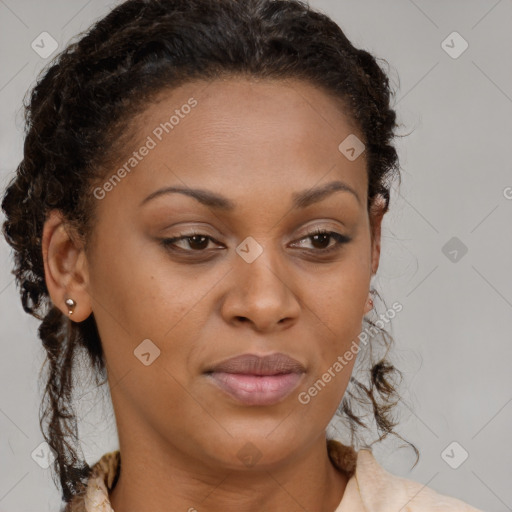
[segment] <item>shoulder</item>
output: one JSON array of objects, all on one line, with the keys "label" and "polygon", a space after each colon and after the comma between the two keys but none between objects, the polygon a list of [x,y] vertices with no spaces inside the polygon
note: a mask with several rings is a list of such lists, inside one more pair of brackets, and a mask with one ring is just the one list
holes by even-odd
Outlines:
[{"label": "shoulder", "polygon": [[[328,442],[328,453],[335,466],[346,474],[349,478],[348,492],[345,503],[342,499],[342,505],[358,506],[357,510],[364,510],[368,512],[427,512],[482,512],[462,501],[453,497],[443,495],[418,482],[394,475],[383,468],[375,458],[370,449],[362,449],[356,452],[353,447],[347,446],[331,438]],[[339,507],[339,511],[346,510]]]},{"label": "shoulder", "polygon": [[455,512],[482,512],[477,509],[456,498],[440,494],[421,483],[394,475],[383,468],[378,462],[371,451],[366,448],[358,451],[355,475],[361,495],[361,499],[368,510],[378,512],[386,512],[394,510],[402,510],[406,512],[428,512],[432,511]]},{"label": "shoulder", "polygon": [[76,494],[70,502],[65,505],[61,512],[113,512],[110,506],[109,493],[115,484],[120,471],[120,452],[118,450],[106,453],[92,466],[86,487]]}]

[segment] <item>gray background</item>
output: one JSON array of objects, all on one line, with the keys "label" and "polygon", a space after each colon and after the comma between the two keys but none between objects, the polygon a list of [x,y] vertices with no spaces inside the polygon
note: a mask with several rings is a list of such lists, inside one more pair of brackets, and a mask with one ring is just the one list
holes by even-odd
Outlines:
[{"label": "gray background", "polygon": [[[398,140],[403,178],[401,189],[395,187],[391,212],[385,215],[381,265],[374,283],[389,305],[398,300],[404,307],[392,322],[392,333],[396,340],[395,361],[406,377],[402,392],[407,404],[401,407],[399,432],[422,452],[419,464],[411,470],[414,459],[412,449],[397,450],[396,442],[385,442],[374,449],[381,464],[391,472],[426,484],[439,492],[455,496],[479,508],[495,512],[512,510],[512,444],[510,440],[512,413],[512,336],[512,229],[512,0],[392,0],[314,0],[310,3],[335,18],[354,44],[389,61],[391,81],[398,87],[396,106],[403,127],[399,133],[411,135]],[[44,356],[36,331],[38,322],[23,312],[11,272],[10,249],[2,238],[0,245],[0,319],[2,327],[2,356],[0,360],[0,512],[57,511],[61,502],[48,469],[42,469],[30,456],[42,441],[37,414],[40,399],[37,378]],[[116,2],[74,0],[58,1],[0,0],[0,99],[2,114],[0,121],[0,184],[3,189],[22,156],[22,97],[47,61],[33,51],[30,43],[43,31],[49,32],[63,49],[70,39],[108,11]],[[91,392],[81,401],[83,420],[80,426],[86,459],[91,463],[118,444],[109,403]],[[441,44],[455,30],[470,44],[466,51],[456,58],[450,57]],[[444,451],[454,441],[458,443],[453,452],[448,450],[452,463],[459,461],[464,449],[470,456],[455,470],[445,462]],[[453,53],[461,49],[461,39],[447,39]]]}]

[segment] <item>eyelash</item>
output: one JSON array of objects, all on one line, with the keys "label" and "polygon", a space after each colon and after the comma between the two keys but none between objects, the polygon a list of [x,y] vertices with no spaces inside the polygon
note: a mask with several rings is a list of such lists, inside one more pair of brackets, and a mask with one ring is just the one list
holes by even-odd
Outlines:
[{"label": "eyelash", "polygon": [[[305,249],[305,251],[322,255],[328,255],[341,249],[341,246],[350,242],[351,238],[334,231],[323,230],[321,229],[316,229],[298,240],[301,241],[318,235],[327,235],[335,239],[336,243],[333,245],[325,249]],[[205,238],[216,243],[221,244],[211,237],[207,235],[197,232],[194,232],[186,234],[181,234],[176,237],[161,240],[162,245],[168,250],[175,252],[198,253],[206,252],[206,249],[196,250],[192,250],[172,247],[175,243],[181,240],[185,240],[190,239],[196,236]]]}]

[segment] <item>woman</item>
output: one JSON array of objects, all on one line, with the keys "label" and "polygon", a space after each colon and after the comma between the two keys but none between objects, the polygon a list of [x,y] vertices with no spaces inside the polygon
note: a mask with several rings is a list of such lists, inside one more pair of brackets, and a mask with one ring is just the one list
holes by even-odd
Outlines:
[{"label": "woman", "polygon": [[[186,510],[311,511],[477,510],[468,505],[385,471],[358,437],[358,426],[365,426],[354,405],[366,401],[372,406],[380,438],[394,433],[391,410],[397,399],[393,378],[398,371],[382,356],[373,361],[378,341],[361,336],[362,320],[386,334],[377,323],[365,317],[374,307],[369,283],[379,266],[381,221],[389,206],[391,181],[398,173],[398,157],[392,142],[396,125],[388,79],[371,54],[353,47],[336,23],[297,0],[132,0],[122,3],[61,54],[34,88],[28,108],[24,157],[3,199],[5,237],[15,250],[15,270],[25,310],[42,320],[39,333],[48,356],[48,378],[41,416],[42,431],[54,454],[66,511],[113,512]],[[82,458],[72,406],[73,363],[83,350],[88,356],[98,381],[108,379],[119,437],[119,450],[104,455],[91,469]],[[326,438],[326,427],[337,411],[348,421],[352,443]],[[368,384],[351,378],[355,361],[369,355]]]}]

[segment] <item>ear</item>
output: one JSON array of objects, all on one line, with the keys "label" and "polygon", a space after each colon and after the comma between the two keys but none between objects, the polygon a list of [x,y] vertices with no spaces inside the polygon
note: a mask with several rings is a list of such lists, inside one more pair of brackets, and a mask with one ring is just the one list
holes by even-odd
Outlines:
[{"label": "ear", "polygon": [[[387,201],[384,196],[378,194],[374,199],[370,207],[369,215],[370,219],[371,243],[371,258],[369,271],[371,272],[371,276],[375,275],[379,266],[381,241],[381,226],[383,217],[387,210]],[[373,307],[367,298],[364,309],[365,316]]]},{"label": "ear", "polygon": [[384,214],[385,214],[388,208],[388,204],[386,198],[382,195],[378,194],[374,199],[370,207],[370,224],[372,245],[371,252],[371,272],[372,276],[375,275],[378,269],[380,260],[381,238],[381,226]]},{"label": "ear", "polygon": [[[84,320],[92,313],[91,301],[88,291],[88,273],[86,255],[80,238],[66,222],[60,210],[52,210],[48,215],[43,228],[42,241],[42,251],[46,285],[53,303],[67,316],[78,323]],[[72,299],[77,303],[73,313],[69,315],[65,299]]]}]

